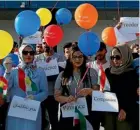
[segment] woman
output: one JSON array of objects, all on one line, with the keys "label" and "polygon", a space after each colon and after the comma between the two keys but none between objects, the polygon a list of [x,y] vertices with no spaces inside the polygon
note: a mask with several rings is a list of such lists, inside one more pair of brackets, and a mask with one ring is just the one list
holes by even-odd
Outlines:
[{"label": "woman", "polygon": [[[56,101],[60,102],[62,107],[65,103],[69,103],[75,101],[76,101],[77,98],[81,97],[85,97],[86,99],[89,110],[89,116],[86,116],[86,117],[90,122],[92,125],[91,114],[91,102],[92,86],[94,86],[97,82],[97,73],[95,70],[91,69],[90,70],[86,75],[82,83],[80,84],[79,84],[85,73],[87,68],[86,67],[86,58],[79,49],[78,46],[74,45],[76,46],[72,46],[70,53],[70,57],[67,61],[66,67],[63,72],[61,72],[57,78],[55,85],[55,97]],[[74,130],[74,129],[78,130],[77,128],[73,127],[73,118],[69,117],[70,118],[63,118],[61,115],[60,120],[60,130]]]},{"label": "woman", "polygon": [[132,51],[133,59],[135,59],[139,57],[140,55],[140,51],[139,44],[134,43],[134,45],[133,43],[130,47]]},{"label": "woman", "polygon": [[2,87],[3,87],[1,83],[2,79],[4,79],[3,74],[4,76],[4,67],[2,65],[2,61],[0,58],[0,130],[5,130],[5,125],[7,113],[8,107],[8,103],[5,102],[5,97],[4,99],[3,92]]},{"label": "woman", "polygon": [[[11,65],[7,62],[5,62],[6,70],[5,76],[7,79],[9,83],[8,94],[8,98],[11,103],[12,99],[15,95],[21,97],[26,98],[29,100],[34,100],[42,102],[43,101],[47,98],[48,94],[48,89],[47,80],[45,74],[45,72],[41,69],[35,67],[32,63],[33,63],[35,51],[34,50],[31,45],[22,45],[19,49],[19,51],[20,57],[22,61],[20,65],[16,68],[11,70],[12,65]],[[7,121],[6,130],[41,130],[41,109],[39,109],[39,110],[36,121],[34,121],[18,118],[9,116],[7,117]],[[32,88],[31,90],[31,85],[34,85],[34,91]],[[23,85],[24,83],[25,85],[25,86]]]},{"label": "woman", "polygon": [[136,122],[136,98],[137,96],[136,91],[138,87],[139,84],[137,75],[134,69],[131,67],[133,60],[132,54],[130,49],[128,45],[126,44],[120,44],[118,45],[112,49],[110,58],[111,60],[111,68],[106,69],[106,75],[110,83],[110,86],[111,92],[115,93],[118,99],[119,107],[119,112],[117,113],[108,113],[107,117],[106,115],[105,130],[137,130],[133,128],[132,129],[133,122]]},{"label": "woman", "polygon": [[4,74],[4,67],[2,65],[2,60],[0,58],[0,76],[3,76]]}]

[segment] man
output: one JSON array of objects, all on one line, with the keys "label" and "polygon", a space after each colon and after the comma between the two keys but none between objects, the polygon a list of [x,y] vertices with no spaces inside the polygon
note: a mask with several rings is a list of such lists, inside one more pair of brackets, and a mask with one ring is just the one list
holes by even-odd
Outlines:
[{"label": "man", "polygon": [[[58,74],[46,76],[47,80],[48,78],[48,83],[49,89],[48,87],[49,94],[48,98],[42,103],[42,117],[43,115],[42,124],[42,128],[43,126],[42,130],[45,130],[46,125],[45,127],[47,120],[46,122],[45,116],[46,112],[46,108],[48,111],[49,117],[52,130],[57,130],[58,128],[58,108],[59,104],[56,100],[55,102],[54,95],[54,89],[55,81],[58,75],[62,68],[59,67],[59,71]],[[56,60],[57,62],[57,66],[58,64],[58,62],[63,61],[63,58],[58,54],[54,52],[53,48],[49,47],[45,42],[43,42],[42,47],[44,51],[45,52],[41,54],[36,56],[35,61],[36,64],[43,62],[47,65],[48,64],[53,60],[53,61]],[[43,69],[46,71],[46,68]],[[53,63],[52,66],[54,66]]]},{"label": "man", "polygon": [[63,47],[64,55],[66,59],[69,59],[70,51],[70,47],[71,49],[72,44],[73,43],[70,42],[66,43]]},{"label": "man", "polygon": [[70,42],[66,43],[63,47],[64,55],[66,59],[69,59],[70,51],[70,50],[73,45],[77,45],[79,43],[75,42]]},{"label": "man", "polygon": [[17,51],[18,46],[17,42],[14,41],[13,47],[11,51],[11,53],[15,53],[16,49]]},{"label": "man", "polygon": [[140,52],[139,44],[132,44],[130,47],[132,51],[133,59],[139,58]]},{"label": "man", "polygon": [[[103,86],[101,82],[102,76],[103,74],[104,76],[102,77],[106,77],[105,74],[105,69],[109,67],[110,65],[109,61],[106,60],[107,49],[105,44],[102,42],[100,42],[100,47],[96,54],[95,59],[95,61],[93,62],[89,62],[86,64],[91,66],[90,67],[95,69],[97,71],[98,75],[98,83],[97,87],[99,84],[100,91],[108,91],[110,90],[110,86],[108,81],[107,78],[103,78],[105,81]],[[93,122],[94,128],[95,130],[99,130],[100,126],[100,122],[103,126],[104,124],[104,112],[99,112],[101,111],[97,112],[93,111],[92,113],[94,118],[93,117]],[[102,70],[101,68],[102,66]]]},{"label": "man", "polygon": [[105,81],[103,86],[101,86],[102,74],[103,75],[104,74],[105,76],[105,71],[108,67],[109,69],[110,63],[110,62],[106,60],[107,49],[105,44],[102,42],[100,43],[100,47],[96,54],[95,59],[95,60],[92,65],[92,66],[97,72],[100,80],[97,82],[100,83],[100,87],[102,88],[99,89],[103,91],[104,90],[110,91],[108,90],[110,90],[110,86],[108,81],[106,77],[105,80]]},{"label": "man", "polygon": [[71,48],[73,46],[79,44],[76,42],[70,42],[66,43],[63,47],[64,57],[63,62],[58,62],[59,66],[63,68],[65,68],[66,64],[66,60],[69,59]]},{"label": "man", "polygon": [[38,55],[43,53],[44,51],[42,45],[43,44],[36,44],[36,54]]},{"label": "man", "polygon": [[[0,91],[0,130],[6,130],[6,119],[8,110],[9,104],[7,101],[7,98],[3,98],[3,91]],[[7,65],[10,67],[8,68],[12,68],[9,66],[12,66],[12,59],[9,57],[7,57],[4,62],[4,65],[7,61]],[[0,75],[1,78],[4,76],[2,75],[4,74]],[[1,59],[0,61],[1,63]]]},{"label": "man", "polygon": [[100,44],[100,47],[97,53],[96,52],[95,60],[92,65],[93,68],[96,69],[97,72],[99,72],[99,65],[102,65],[105,72],[105,69],[109,67],[110,65],[109,61],[106,60],[106,55],[107,51],[106,46],[102,41]]}]

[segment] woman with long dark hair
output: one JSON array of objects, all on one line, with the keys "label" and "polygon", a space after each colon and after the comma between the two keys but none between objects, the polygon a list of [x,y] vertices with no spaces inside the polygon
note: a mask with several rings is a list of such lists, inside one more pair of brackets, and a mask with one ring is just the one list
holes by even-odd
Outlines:
[{"label": "woman with long dark hair", "polygon": [[[55,99],[62,104],[61,105],[61,106],[65,104],[66,103],[70,103],[74,101],[76,101],[77,98],[84,97],[86,98],[87,103],[89,110],[88,109],[89,115],[85,117],[87,118],[92,125],[92,121],[90,116],[91,110],[91,101],[92,87],[97,84],[97,77],[98,79],[97,72],[93,69],[89,69],[85,77],[84,76],[86,71],[87,70],[86,63],[87,59],[79,49],[77,45],[73,45],[70,52],[70,58],[67,60],[66,67],[63,72],[60,73],[56,81],[55,86]],[[74,129],[78,130],[77,128],[73,127],[73,118],[71,117],[67,118],[63,118],[61,115],[59,125],[60,123],[60,130],[74,130]],[[81,79],[83,79],[82,83],[81,81],[80,83]],[[83,78],[84,77],[84,79]]]}]

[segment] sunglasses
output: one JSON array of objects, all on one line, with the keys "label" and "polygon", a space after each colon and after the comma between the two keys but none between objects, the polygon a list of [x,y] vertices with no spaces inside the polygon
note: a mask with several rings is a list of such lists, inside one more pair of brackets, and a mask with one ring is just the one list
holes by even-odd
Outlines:
[{"label": "sunglasses", "polygon": [[33,56],[34,54],[35,56],[35,51],[22,51],[23,56],[24,55],[28,55],[29,54]]},{"label": "sunglasses", "polygon": [[118,55],[114,56],[110,56],[111,61],[112,60],[117,59],[115,60],[120,60],[122,58]]}]

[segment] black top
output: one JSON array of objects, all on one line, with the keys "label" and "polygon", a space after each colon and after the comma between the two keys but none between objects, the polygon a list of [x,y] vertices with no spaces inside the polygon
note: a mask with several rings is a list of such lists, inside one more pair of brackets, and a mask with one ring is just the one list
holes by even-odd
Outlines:
[{"label": "black top", "polygon": [[118,99],[119,105],[119,109],[123,109],[126,113],[132,115],[135,110],[137,98],[137,93],[136,91],[139,86],[139,78],[135,71],[136,70],[131,70],[127,72],[125,72],[119,75],[111,74],[110,72],[110,68],[107,68],[105,71],[107,77],[110,84],[110,86],[111,92],[116,93],[116,95]]}]

